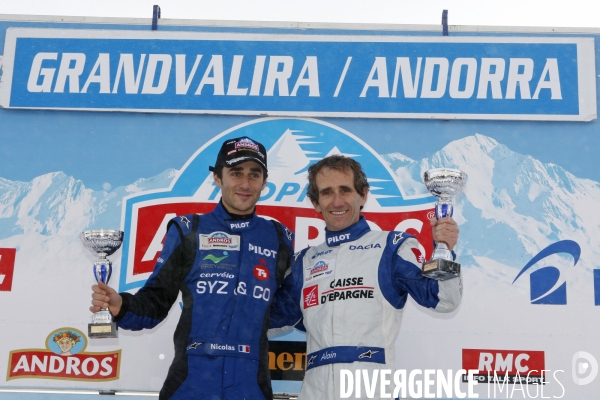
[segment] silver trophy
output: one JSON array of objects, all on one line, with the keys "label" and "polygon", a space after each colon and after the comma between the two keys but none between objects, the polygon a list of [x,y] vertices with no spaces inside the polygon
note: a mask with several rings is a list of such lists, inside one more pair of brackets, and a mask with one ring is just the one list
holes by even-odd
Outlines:
[{"label": "silver trophy", "polygon": [[[427,170],[424,175],[424,181],[427,188],[432,195],[439,199],[435,206],[435,215],[438,220],[447,216],[452,216],[454,207],[452,199],[463,190],[467,179],[467,174],[457,169],[443,168]],[[451,279],[460,275],[460,264],[453,261],[452,254],[445,243],[441,242],[436,245],[431,261],[425,262],[422,266],[422,274],[427,277],[438,280],[446,280]]]},{"label": "silver trophy", "polygon": [[[112,262],[106,258],[115,252],[120,247],[123,240],[123,232],[118,230],[111,230],[100,229],[85,231],[81,233],[80,237],[85,247],[93,253],[98,255],[98,259],[94,264],[93,269],[96,280],[108,284],[112,273]],[[118,336],[117,327],[109,310],[103,309],[93,314],[92,323],[88,325],[88,337],[93,338],[115,338]]]}]

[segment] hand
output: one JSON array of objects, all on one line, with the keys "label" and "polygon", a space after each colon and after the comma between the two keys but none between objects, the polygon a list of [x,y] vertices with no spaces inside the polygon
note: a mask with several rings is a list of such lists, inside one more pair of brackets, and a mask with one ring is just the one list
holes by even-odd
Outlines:
[{"label": "hand", "polygon": [[435,218],[431,219],[430,222],[432,228],[432,232],[433,238],[436,244],[442,242],[447,245],[449,250],[453,250],[458,240],[459,233],[459,229],[457,223],[450,217],[446,217],[439,220]]},{"label": "hand", "polygon": [[118,315],[122,304],[122,297],[112,288],[100,281],[97,284],[92,286],[92,305],[89,309],[94,313],[107,308],[109,309],[110,313],[114,316]]}]

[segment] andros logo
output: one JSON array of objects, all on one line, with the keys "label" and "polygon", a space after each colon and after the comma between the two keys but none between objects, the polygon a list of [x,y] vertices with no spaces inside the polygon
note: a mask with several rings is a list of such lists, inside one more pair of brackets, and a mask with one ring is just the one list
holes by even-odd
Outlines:
[{"label": "andros logo", "polygon": [[107,381],[119,379],[121,350],[89,353],[85,352],[87,344],[87,338],[83,332],[73,328],[66,327],[55,330],[48,335],[45,342],[45,348],[31,348],[14,350],[9,352],[7,380],[22,378],[39,379],[51,379],[97,381]]},{"label": "andros logo", "polygon": [[[554,266],[545,266],[530,273],[530,296],[531,304],[542,304],[567,305],[567,291],[565,278],[561,274],[560,269]],[[565,254],[570,255],[573,259],[573,265],[576,265],[579,259],[581,251],[580,247],[576,242],[569,240],[563,240],[552,244],[542,250],[527,263],[514,279],[513,284],[527,271],[533,268],[536,264],[544,259],[557,254]]]},{"label": "andros logo", "polygon": [[328,264],[325,262],[321,260],[322,261],[318,261],[312,268],[310,272],[311,275],[313,275],[320,272],[326,271],[328,268]]},{"label": "andros logo", "polygon": [[227,244],[232,242],[232,239],[227,235],[223,233],[219,232],[217,232],[212,235],[209,239],[209,243],[227,243]]},{"label": "andros logo", "polygon": [[[425,246],[422,253],[429,256],[433,248],[427,215],[431,212],[436,199],[429,195],[408,196],[404,192],[399,180],[377,153],[361,140],[349,132],[329,123],[313,119],[289,118],[264,118],[253,120],[234,127],[216,136],[195,152],[183,166],[179,167],[179,173],[169,188],[161,191],[138,192],[124,199],[123,227],[126,232],[122,250],[119,290],[130,290],[142,286],[153,270],[162,248],[162,242],[169,219],[179,215],[210,212],[220,198],[220,188],[215,185],[212,174],[207,171],[208,165],[213,165],[222,143],[233,138],[247,136],[263,144],[267,150],[269,162],[269,176],[257,207],[257,214],[278,221],[296,233],[295,240],[295,251],[325,242],[324,222],[320,214],[315,211],[306,194],[308,166],[330,154],[340,154],[359,159],[368,177],[377,184],[370,188],[369,200],[362,213],[374,229],[405,231],[417,237]],[[205,248],[219,248],[225,246],[228,250],[237,251],[240,242],[226,243],[230,238],[225,236],[206,239]]]}]

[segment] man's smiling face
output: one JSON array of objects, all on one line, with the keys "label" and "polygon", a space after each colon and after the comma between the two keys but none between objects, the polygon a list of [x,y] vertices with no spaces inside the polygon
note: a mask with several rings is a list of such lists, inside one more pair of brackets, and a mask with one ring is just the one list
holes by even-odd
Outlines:
[{"label": "man's smiling face", "polygon": [[221,190],[223,204],[227,211],[233,214],[248,214],[253,212],[260,195],[266,184],[266,179],[262,168],[256,161],[246,161],[231,168],[223,167],[222,178],[219,178],[215,173],[214,177],[215,183]]},{"label": "man's smiling face", "polygon": [[316,184],[318,191],[318,201],[312,203],[316,210],[322,214],[329,231],[340,231],[357,222],[360,217],[360,211],[367,199],[368,189],[362,195],[357,192],[354,186],[354,178],[352,170],[338,170],[325,167],[318,172],[315,178]]}]

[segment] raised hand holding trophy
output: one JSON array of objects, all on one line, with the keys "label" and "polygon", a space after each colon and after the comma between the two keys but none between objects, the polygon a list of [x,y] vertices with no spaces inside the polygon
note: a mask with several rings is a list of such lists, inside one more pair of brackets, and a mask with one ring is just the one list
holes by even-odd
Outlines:
[{"label": "raised hand holding trophy", "polygon": [[[112,273],[112,262],[106,258],[115,252],[121,245],[123,238],[123,232],[118,230],[111,230],[100,229],[85,231],[81,233],[80,237],[85,247],[93,253],[98,255],[98,259],[94,264],[93,269],[96,280],[108,284]],[[88,337],[93,338],[115,338],[118,336],[117,327],[109,310],[103,309],[93,314],[92,323],[88,325]]]},{"label": "raised hand holding trophy", "polygon": [[[438,220],[447,216],[452,216],[454,207],[452,201],[453,197],[462,192],[467,179],[467,174],[457,169],[443,168],[427,170],[424,175],[424,181],[427,188],[433,196],[437,197],[438,201],[435,206],[435,215]],[[431,260],[426,262],[422,266],[422,274],[427,277],[438,280],[447,280],[460,276],[460,264],[453,261],[452,253],[444,242],[437,243]]]}]

